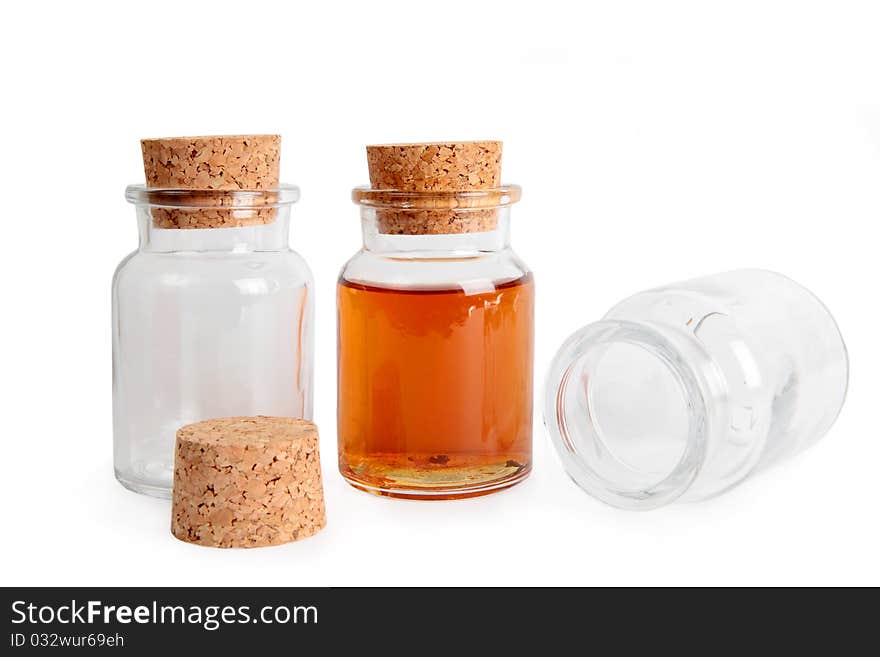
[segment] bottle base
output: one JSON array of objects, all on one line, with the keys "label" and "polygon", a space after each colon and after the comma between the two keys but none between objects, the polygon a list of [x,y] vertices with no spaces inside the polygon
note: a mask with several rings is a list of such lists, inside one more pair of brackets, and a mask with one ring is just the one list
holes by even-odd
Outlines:
[{"label": "bottle base", "polygon": [[463,499],[485,495],[511,487],[527,478],[531,471],[531,464],[512,459],[497,463],[463,464],[459,466],[448,467],[446,463],[438,463],[435,457],[429,457],[424,465],[418,457],[409,456],[407,461],[416,465],[400,465],[394,458],[386,459],[374,458],[366,459],[357,465],[340,463],[340,471],[344,479],[356,489],[377,495],[403,499],[426,500],[442,500]]},{"label": "bottle base", "polygon": [[116,471],[115,474],[117,480],[123,487],[136,493],[147,495],[153,497],[165,499],[171,499],[172,495],[172,489],[168,486],[129,478]]}]

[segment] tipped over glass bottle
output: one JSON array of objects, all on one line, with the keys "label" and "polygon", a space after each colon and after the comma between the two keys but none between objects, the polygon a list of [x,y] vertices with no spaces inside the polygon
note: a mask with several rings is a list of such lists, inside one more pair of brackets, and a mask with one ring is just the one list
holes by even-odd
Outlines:
[{"label": "tipped over glass bottle", "polygon": [[615,306],[602,320],[584,327],[565,342],[552,362],[545,390],[544,418],[566,471],[579,486],[602,501],[625,509],[652,509],[677,500],[696,501],[717,495],[739,484],[754,473],[790,457],[821,439],[835,421],[846,395],[848,372],[847,352],[836,323],[824,305],[806,289],[782,275],[762,270],[738,270],[675,284],[636,294]]},{"label": "tipped over glass bottle", "polygon": [[509,487],[528,476],[531,466],[534,284],[530,271],[509,247],[509,207],[519,199],[519,187],[499,185],[500,145],[497,141],[449,144],[417,144],[368,147],[372,187],[355,189],[352,196],[361,209],[364,246],[342,269],[338,285],[338,416],[339,470],[354,487],[377,494],[416,499],[452,499],[484,494]]}]

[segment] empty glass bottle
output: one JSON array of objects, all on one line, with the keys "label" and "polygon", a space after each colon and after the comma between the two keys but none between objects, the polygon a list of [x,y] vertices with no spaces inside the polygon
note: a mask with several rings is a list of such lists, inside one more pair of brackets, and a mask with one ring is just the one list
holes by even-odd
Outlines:
[{"label": "empty glass bottle", "polygon": [[175,433],[183,425],[215,417],[263,415],[312,418],[312,277],[304,260],[289,248],[288,233],[291,205],[299,198],[298,188],[290,186],[255,191],[154,189],[135,184],[126,190],[126,199],[136,206],[140,240],[138,249],[122,261],[113,278],[113,374],[114,458],[116,478],[129,489],[157,496],[171,496]]},{"label": "empty glass bottle", "polygon": [[835,421],[846,395],[848,364],[845,346],[832,315],[812,293],[783,275],[760,270],[737,270],[638,293],[615,306],[602,320],[579,330],[562,345],[551,366],[545,391],[544,419],[568,474],[590,494],[610,504],[628,509],[649,509],[677,500],[700,500],[726,491],[751,475],[806,448],[821,438]]}]

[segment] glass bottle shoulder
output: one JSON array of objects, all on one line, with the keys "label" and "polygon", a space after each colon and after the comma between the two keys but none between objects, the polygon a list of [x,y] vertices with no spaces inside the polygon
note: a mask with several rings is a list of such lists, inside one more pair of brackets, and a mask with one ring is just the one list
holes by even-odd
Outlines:
[{"label": "glass bottle shoulder", "polygon": [[165,253],[140,250],[131,253],[122,260],[114,273],[112,286],[114,291],[169,287],[180,288],[209,288],[232,287],[247,295],[270,294],[277,290],[303,286],[311,287],[313,282],[311,270],[300,254],[289,249],[276,251],[220,252],[181,252]]},{"label": "glass bottle shoulder", "polygon": [[527,265],[510,248],[460,256],[449,254],[438,254],[432,257],[424,254],[413,256],[402,253],[389,254],[360,250],[343,267],[340,273],[339,282],[360,285],[400,289],[470,289],[490,285],[497,286],[525,279],[531,280],[531,273]]}]

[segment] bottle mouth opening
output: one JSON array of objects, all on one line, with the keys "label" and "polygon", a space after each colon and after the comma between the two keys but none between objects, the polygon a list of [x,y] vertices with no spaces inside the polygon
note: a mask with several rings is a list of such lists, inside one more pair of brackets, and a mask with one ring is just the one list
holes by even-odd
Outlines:
[{"label": "bottle mouth opening", "polygon": [[299,187],[284,184],[274,188],[251,190],[224,190],[165,188],[152,188],[139,184],[126,187],[125,197],[128,202],[136,205],[160,208],[194,208],[199,209],[222,208],[233,208],[237,210],[249,210],[285,207],[297,202],[300,197]]},{"label": "bottle mouth opening", "polygon": [[358,205],[380,209],[403,211],[458,211],[482,210],[509,206],[519,201],[521,196],[521,188],[516,185],[507,185],[495,188],[460,191],[438,191],[416,192],[412,191],[375,189],[368,186],[357,187],[352,190],[352,201]]},{"label": "bottle mouth opening", "polygon": [[708,418],[706,404],[697,377],[671,342],[651,328],[629,322],[604,321],[584,327],[563,345],[551,366],[544,419],[567,472],[579,486],[595,497],[616,507],[628,509],[652,509],[672,502],[686,491],[701,467],[705,451]]}]

